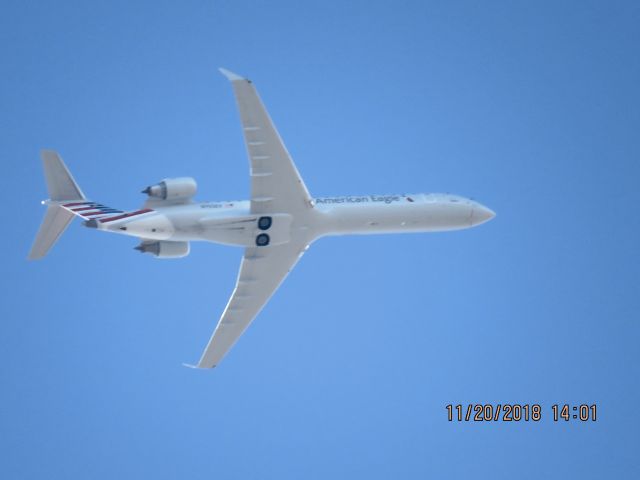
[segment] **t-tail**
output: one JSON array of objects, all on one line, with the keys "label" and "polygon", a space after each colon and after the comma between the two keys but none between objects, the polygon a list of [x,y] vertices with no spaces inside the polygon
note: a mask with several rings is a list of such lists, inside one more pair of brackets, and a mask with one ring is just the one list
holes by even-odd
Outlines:
[{"label": "t-tail", "polygon": [[59,155],[55,151],[43,150],[41,155],[48,192],[50,198],[42,203],[48,207],[46,213],[28,256],[31,260],[43,258],[68,227],[75,215],[89,221],[94,218],[121,213],[121,211],[87,200],[85,196]]}]

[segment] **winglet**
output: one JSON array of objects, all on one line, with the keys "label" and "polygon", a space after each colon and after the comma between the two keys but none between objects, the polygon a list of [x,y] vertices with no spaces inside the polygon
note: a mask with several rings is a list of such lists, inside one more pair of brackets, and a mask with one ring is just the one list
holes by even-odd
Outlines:
[{"label": "winglet", "polygon": [[233,82],[235,81],[246,80],[248,80],[243,77],[230,71],[223,68],[219,68],[219,70],[229,81]]},{"label": "winglet", "polygon": [[[193,369],[206,370],[206,369],[197,365],[188,364],[186,363],[181,364],[185,367]],[[215,367],[210,367],[212,368],[216,367],[214,366]]]}]

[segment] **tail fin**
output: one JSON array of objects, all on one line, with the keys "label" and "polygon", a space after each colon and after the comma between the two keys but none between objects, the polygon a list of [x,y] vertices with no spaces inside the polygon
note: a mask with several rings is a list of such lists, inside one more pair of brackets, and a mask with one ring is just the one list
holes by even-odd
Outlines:
[{"label": "tail fin", "polygon": [[60,157],[56,152],[44,149],[41,153],[47,187],[51,199],[47,203],[47,211],[35,239],[28,258],[32,260],[44,257],[66,229],[74,217],[74,213],[62,207],[58,202],[66,202],[72,200],[84,201],[85,197]]}]

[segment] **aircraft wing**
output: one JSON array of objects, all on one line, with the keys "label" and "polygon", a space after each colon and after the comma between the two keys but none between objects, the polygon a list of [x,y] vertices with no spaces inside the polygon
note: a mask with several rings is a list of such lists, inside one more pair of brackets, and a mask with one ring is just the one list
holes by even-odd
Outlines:
[{"label": "aircraft wing", "polygon": [[256,214],[277,212],[294,214],[312,208],[311,197],[271,119],[251,81],[224,69],[219,70],[231,81],[240,114],[244,137],[250,162],[251,186],[251,212]]},{"label": "aircraft wing", "polygon": [[251,214],[267,214],[285,213],[293,216],[291,238],[287,243],[262,247],[247,247],[245,251],[234,291],[196,368],[213,368],[220,362],[268,301],[304,252],[312,239],[304,220],[308,212],[313,208],[309,193],[251,81],[223,69],[219,69],[231,81],[238,106],[246,145],[250,162],[251,188]]},{"label": "aircraft wing", "polygon": [[252,247],[246,248],[242,261],[239,274],[234,291],[202,356],[197,365],[193,366],[199,368],[213,368],[218,364],[250,324],[295,265],[306,249],[308,244],[303,240],[295,240],[289,243],[267,247]]}]

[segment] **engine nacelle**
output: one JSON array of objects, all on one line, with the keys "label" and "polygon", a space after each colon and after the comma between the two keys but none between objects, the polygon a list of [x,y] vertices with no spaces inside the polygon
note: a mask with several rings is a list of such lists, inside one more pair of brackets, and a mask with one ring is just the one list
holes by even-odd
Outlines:
[{"label": "engine nacelle", "polygon": [[160,183],[148,187],[142,191],[151,197],[157,198],[163,200],[172,200],[189,199],[195,195],[197,190],[197,185],[195,179],[188,177],[180,177],[178,178],[163,179]]},{"label": "engine nacelle", "polygon": [[187,256],[190,251],[190,246],[189,242],[159,241],[155,242],[144,242],[134,248],[142,253],[149,253],[158,258],[179,258]]}]

